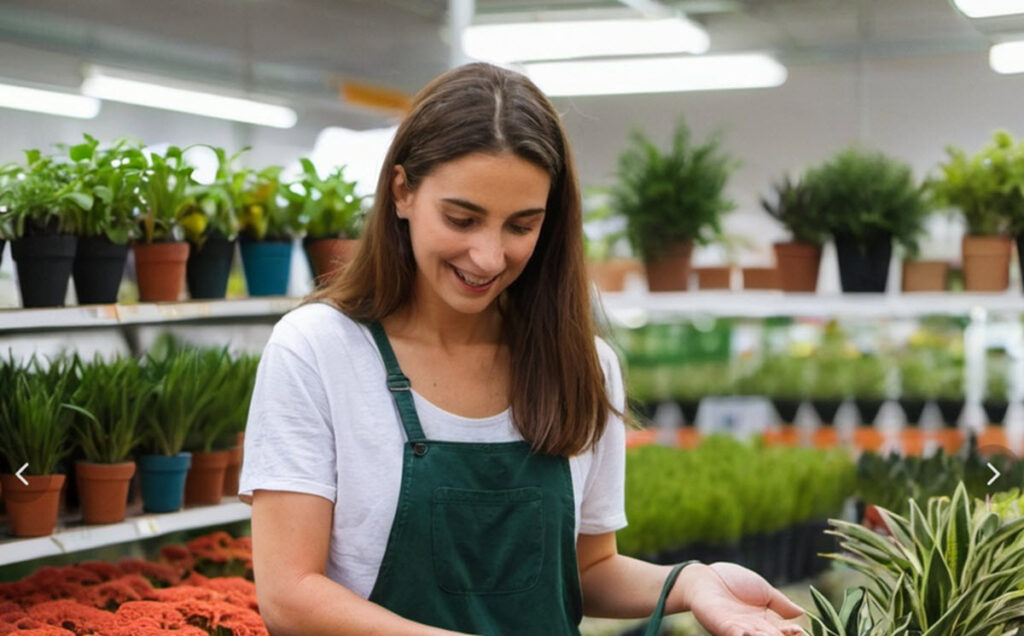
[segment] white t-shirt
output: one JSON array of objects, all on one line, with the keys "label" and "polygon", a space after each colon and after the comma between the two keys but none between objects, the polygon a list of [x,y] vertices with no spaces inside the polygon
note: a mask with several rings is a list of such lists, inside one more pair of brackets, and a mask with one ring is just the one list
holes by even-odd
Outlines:
[{"label": "white t-shirt", "polygon": [[[326,576],[365,597],[369,597],[382,561],[399,497],[405,436],[392,395],[387,388],[385,366],[368,328],[324,303],[305,304],[285,315],[275,326],[260,362],[248,418],[239,493],[247,500],[256,489],[302,492],[320,496],[335,503]],[[620,418],[613,415],[603,436],[591,451],[569,459],[574,492],[576,533],[599,534],[625,527],[624,499],[625,427]],[[523,439],[513,427],[508,411],[488,418],[466,418],[444,411],[413,391],[415,404],[426,438],[444,441],[501,442]],[[621,370],[612,348],[598,338],[597,348],[612,405],[622,409],[624,400]]]}]

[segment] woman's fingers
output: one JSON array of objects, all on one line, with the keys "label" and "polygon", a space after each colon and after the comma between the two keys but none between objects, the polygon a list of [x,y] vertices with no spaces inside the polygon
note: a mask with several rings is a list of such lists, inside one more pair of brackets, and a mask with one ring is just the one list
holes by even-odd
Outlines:
[{"label": "woman's fingers", "polygon": [[775,612],[782,617],[788,619],[796,618],[804,614],[804,610],[790,600],[783,594],[779,590],[772,588],[769,599],[769,609]]}]

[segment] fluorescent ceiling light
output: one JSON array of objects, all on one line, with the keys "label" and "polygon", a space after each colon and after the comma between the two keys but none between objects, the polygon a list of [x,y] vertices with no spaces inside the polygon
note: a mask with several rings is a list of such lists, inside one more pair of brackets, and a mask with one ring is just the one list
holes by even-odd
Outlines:
[{"label": "fluorescent ceiling light", "polygon": [[782,85],[787,77],[786,68],[769,56],[760,54],[740,54],[688,57],[636,58],[538,63],[525,65],[526,74],[548,95],[556,96],[652,93],[769,87]]},{"label": "fluorescent ceiling light", "polygon": [[297,115],[293,109],[243,98],[231,97],[209,92],[172,87],[166,85],[113,76],[103,71],[93,68],[87,71],[81,89],[84,94],[102,99],[222,119],[280,128],[291,128],[297,123]]},{"label": "fluorescent ceiling light", "polygon": [[97,99],[70,94],[6,84],[0,84],[0,107],[85,119],[95,118],[99,113],[101,104]]},{"label": "fluorescent ceiling light", "polygon": [[991,47],[989,53],[989,59],[990,67],[995,71],[1002,74],[1008,74],[1024,72],[1024,41],[1014,41],[996,44]]},{"label": "fluorescent ceiling light", "polygon": [[704,53],[709,47],[709,37],[702,27],[686,19],[681,18],[562,21],[475,25],[463,30],[462,45],[465,53],[474,58],[502,63],[535,60],[551,60],[587,57],[680,53]]},{"label": "fluorescent ceiling light", "polygon": [[983,18],[1017,14],[1024,13],[1024,0],[954,0],[956,7],[967,16],[971,18]]}]

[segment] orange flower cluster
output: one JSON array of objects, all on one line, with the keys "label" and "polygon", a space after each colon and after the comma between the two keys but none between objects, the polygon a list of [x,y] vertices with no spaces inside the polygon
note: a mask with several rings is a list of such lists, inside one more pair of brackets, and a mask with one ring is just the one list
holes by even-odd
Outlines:
[{"label": "orange flower cluster", "polygon": [[[45,567],[16,583],[0,583],[0,636],[11,634],[24,636],[269,636],[259,613],[252,576],[251,542],[248,538],[234,539],[222,531],[196,539],[185,546],[164,546],[158,563],[135,559],[123,559],[117,563],[89,562],[63,568]],[[244,571],[250,578],[235,577],[209,578],[197,570],[203,564]]]}]

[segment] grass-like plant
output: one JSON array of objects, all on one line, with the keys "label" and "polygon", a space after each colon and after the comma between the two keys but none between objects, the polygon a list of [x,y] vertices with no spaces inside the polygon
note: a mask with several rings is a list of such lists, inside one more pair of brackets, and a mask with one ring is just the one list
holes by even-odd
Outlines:
[{"label": "grass-like plant", "polygon": [[144,423],[144,447],[149,453],[170,456],[174,456],[181,452],[194,422],[210,401],[216,399],[216,393],[210,390],[206,383],[206,378],[202,371],[201,352],[195,349],[184,349],[172,353],[163,358],[148,356],[146,362],[147,376],[156,384],[155,397]]},{"label": "grass-like plant", "polygon": [[791,234],[794,241],[818,245],[823,244],[827,238],[828,230],[818,209],[812,203],[810,191],[804,183],[787,176],[773,185],[775,193],[774,201],[762,197],[760,201],[762,208],[771,216],[781,223]]},{"label": "grass-like plant", "polygon": [[[843,552],[826,555],[869,577],[869,610],[877,621],[887,621],[891,628],[883,633],[887,636],[998,636],[1024,625],[1024,517],[1005,520],[981,502],[972,502],[965,486],[960,483],[952,497],[932,497],[924,509],[912,500],[906,517],[883,509],[879,511],[891,536],[883,536],[858,524],[832,519],[830,533],[838,538]],[[816,632],[825,635],[842,633],[827,630]]]},{"label": "grass-like plant", "polygon": [[[31,368],[19,366],[8,358],[0,375],[6,388],[0,400],[0,456],[4,460],[6,472],[15,473],[25,462],[29,465],[24,474],[35,475],[53,474],[61,461],[69,452],[69,426],[72,412],[67,401],[68,389],[72,379],[72,374],[34,372]],[[64,362],[54,361],[53,365],[62,366]]]},{"label": "grass-like plant", "polygon": [[73,435],[86,460],[97,463],[115,463],[128,461],[142,438],[142,423],[146,412],[151,408],[156,385],[134,358],[119,358],[109,361],[97,356],[92,362],[83,366],[79,384],[73,396],[75,404],[83,407],[73,425]]}]

